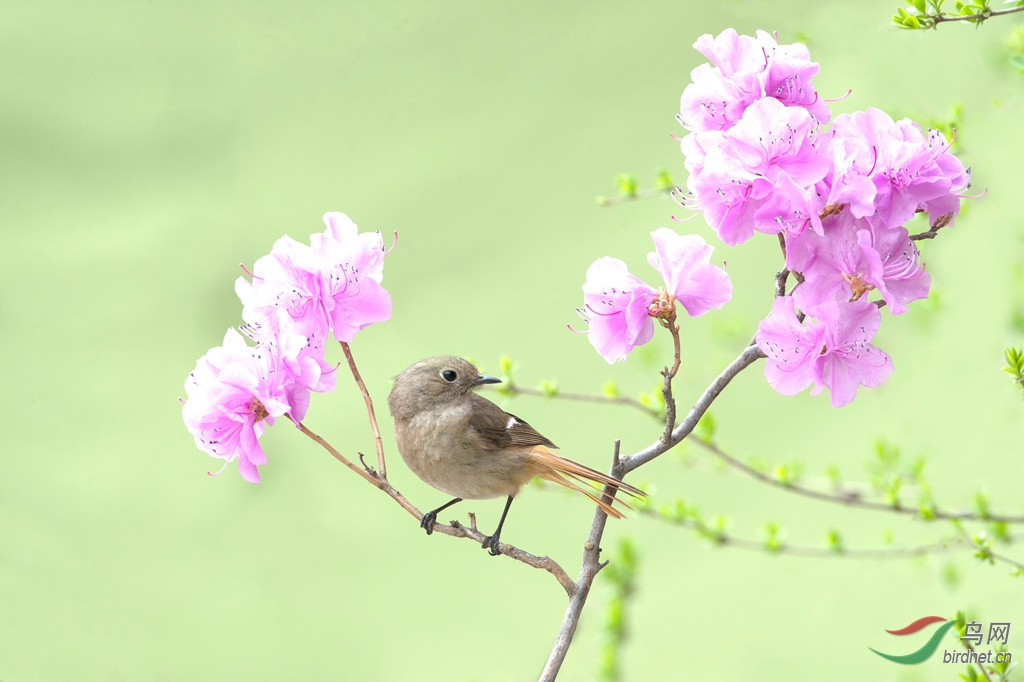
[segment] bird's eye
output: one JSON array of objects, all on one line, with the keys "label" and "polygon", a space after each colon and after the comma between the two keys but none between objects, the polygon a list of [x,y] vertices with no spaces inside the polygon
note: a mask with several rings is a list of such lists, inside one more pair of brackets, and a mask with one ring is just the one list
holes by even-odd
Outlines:
[{"label": "bird's eye", "polygon": [[457,378],[456,372],[451,370],[445,370],[440,373],[444,380],[450,383],[454,382]]}]

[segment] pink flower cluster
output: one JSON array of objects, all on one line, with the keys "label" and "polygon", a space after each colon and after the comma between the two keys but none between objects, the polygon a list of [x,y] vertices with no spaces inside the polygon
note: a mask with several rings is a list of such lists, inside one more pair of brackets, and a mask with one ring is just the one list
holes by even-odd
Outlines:
[{"label": "pink flower cluster", "polygon": [[243,332],[257,343],[250,347],[239,332],[229,328],[222,344],[201,357],[185,384],[188,398],[183,408],[183,419],[199,448],[228,463],[237,459],[240,475],[249,482],[259,482],[258,466],[267,462],[259,442],[266,425],[272,425],[277,417],[286,416],[296,423],[304,419],[311,393],[334,390],[336,369],[324,359],[324,343],[331,332],[339,342],[350,342],[357,331],[391,316],[391,299],[380,285],[385,251],[380,233],[359,233],[355,224],[344,214],[333,212],[323,215],[327,231],[312,235],[308,246],[285,236],[276,242],[270,254],[256,261],[251,282],[241,277],[236,281],[236,291],[243,304]]},{"label": "pink flower cluster", "polygon": [[881,320],[878,306],[865,297],[875,289],[893,314],[905,313],[908,302],[927,297],[930,279],[904,224],[918,212],[927,213],[932,228],[949,226],[961,208],[959,192],[968,186],[970,173],[950,151],[946,139],[937,131],[924,132],[910,120],[895,121],[878,109],[837,116],[829,128],[824,128],[832,116],[810,80],[819,71],[803,44],[780,45],[766,32],[749,38],[729,29],[715,38],[703,36],[693,46],[711,61],[692,70],[692,82],[683,92],[678,120],[691,132],[681,140],[692,201],[727,245],[743,243],[756,232],[778,235],[785,247],[786,267],[804,278],[791,295],[777,300],[770,316],[759,325],[758,344],[767,355],[766,378],[779,393],[794,394],[813,384],[815,393],[828,387],[835,407],[851,402],[859,385],[878,386],[892,371],[891,359],[869,343]]},{"label": "pink flower cluster", "polygon": [[624,359],[634,347],[647,343],[653,336],[655,318],[670,321],[675,317],[675,303],[679,303],[691,317],[704,314],[712,307],[719,308],[732,297],[731,281],[725,271],[709,263],[713,248],[697,235],[679,235],[670,229],[662,228],[652,233],[656,250],[648,255],[648,261],[664,279],[665,287],[658,291],[628,272],[627,266],[620,260],[608,257],[599,258],[588,269],[583,287],[585,306],[580,311],[588,323],[588,339],[602,357],[610,363]]}]

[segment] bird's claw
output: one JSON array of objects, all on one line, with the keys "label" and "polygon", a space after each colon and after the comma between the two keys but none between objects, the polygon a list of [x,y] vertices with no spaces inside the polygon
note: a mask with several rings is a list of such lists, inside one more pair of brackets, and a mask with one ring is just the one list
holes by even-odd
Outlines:
[{"label": "bird's claw", "polygon": [[427,535],[432,534],[436,521],[437,513],[435,510],[424,514],[420,521],[420,526],[425,530]]},{"label": "bird's claw", "polygon": [[498,535],[493,535],[485,538],[482,544],[482,548],[488,549],[490,556],[497,556],[501,554],[499,547]]}]

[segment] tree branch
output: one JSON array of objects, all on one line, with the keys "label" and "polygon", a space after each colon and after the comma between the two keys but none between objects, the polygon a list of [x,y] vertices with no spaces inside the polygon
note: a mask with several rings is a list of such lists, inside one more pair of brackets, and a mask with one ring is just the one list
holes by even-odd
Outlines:
[{"label": "tree branch", "polygon": [[369,420],[374,436],[378,462],[378,475],[380,479],[387,481],[386,466],[382,439],[376,419],[371,397],[358,371],[348,343],[341,341],[340,343],[351,371],[364,399],[366,406]]},{"label": "tree branch", "polygon": [[693,519],[667,517],[650,508],[644,508],[641,513],[688,529],[709,540],[716,546],[729,547],[772,554],[788,554],[798,556],[818,558],[837,557],[877,559],[888,559],[905,558],[948,551],[950,542],[962,543],[962,539],[954,538],[950,540],[907,547],[879,548],[838,548],[816,547],[782,544],[774,548],[767,547],[765,543],[745,538],[738,538],[713,529]]},{"label": "tree branch", "polygon": [[992,17],[1010,14],[1022,11],[1024,11],[1024,6],[1001,10],[991,10],[986,13],[981,13],[970,15],[947,15],[943,14],[933,15],[925,15],[933,20],[934,24],[947,22],[966,21],[984,21]]},{"label": "tree branch", "polygon": [[[587,540],[584,545],[582,562],[575,593],[571,595],[558,635],[540,677],[540,682],[554,682],[565,658],[577,627],[582,611],[596,575],[608,563],[600,561],[601,541],[607,520],[607,516],[601,507],[597,505]],[[616,440],[613,447],[613,463],[609,475],[618,480],[622,479],[624,470],[619,458],[620,441]],[[604,500],[610,503],[615,490],[606,484],[603,493]]]},{"label": "tree branch", "polygon": [[[422,519],[423,514],[385,479],[381,477],[376,478],[370,473],[355,465],[326,441],[299,422],[298,427],[306,435],[323,447],[336,459],[393,499],[412,516],[418,520]],[[533,567],[544,570],[552,574],[570,597],[575,593],[575,584],[557,562],[546,556],[537,556],[509,544],[499,543],[499,552],[504,555]],[[469,538],[480,544],[487,537],[473,527],[467,527],[454,520],[451,525],[437,523],[433,526],[434,531],[448,536]]]},{"label": "tree branch", "polygon": [[623,475],[651,461],[676,445],[689,435],[696,426],[698,422],[714,401],[736,375],[759,359],[766,357],[757,345],[752,341],[745,349],[708,387],[696,402],[682,422],[674,428],[668,442],[658,441],[633,455],[623,458],[621,462]]},{"label": "tree branch", "polygon": [[509,396],[525,395],[549,398],[557,398],[574,401],[625,405],[634,408],[661,420],[661,412],[647,406],[635,399],[625,396],[611,396],[558,391],[557,393],[549,393],[533,388],[521,387],[509,381],[507,385],[501,387],[498,392]]},{"label": "tree branch", "polygon": [[665,428],[659,442],[666,444],[670,442],[675,424],[677,407],[673,395],[672,382],[679,370],[681,359],[679,328],[675,323],[674,319],[669,319],[666,325],[673,338],[674,350],[674,360],[671,368],[665,367],[661,373],[664,378],[662,392],[666,407],[665,420]]},{"label": "tree branch", "polygon": [[[760,481],[795,494],[815,499],[844,505],[914,516],[918,516],[919,510],[899,504],[890,504],[865,500],[857,496],[828,493],[781,481],[765,473],[758,470],[726,453],[713,443],[697,439],[697,443],[730,466]],[[992,521],[1008,523],[1024,523],[1024,516],[1015,516],[992,514],[983,515],[965,511],[944,511],[934,508],[931,513],[935,519],[963,521]]]}]

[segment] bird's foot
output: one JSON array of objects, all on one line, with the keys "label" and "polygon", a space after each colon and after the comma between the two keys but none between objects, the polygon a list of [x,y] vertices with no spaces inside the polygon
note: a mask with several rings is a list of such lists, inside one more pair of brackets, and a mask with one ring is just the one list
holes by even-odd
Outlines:
[{"label": "bird's foot", "polygon": [[501,554],[499,547],[499,536],[496,534],[491,536],[486,537],[482,543],[482,548],[488,549],[490,556],[497,556]]},{"label": "bird's foot", "polygon": [[425,513],[420,520],[420,526],[425,530],[427,535],[433,534],[432,533],[436,522],[437,510],[436,510]]}]

